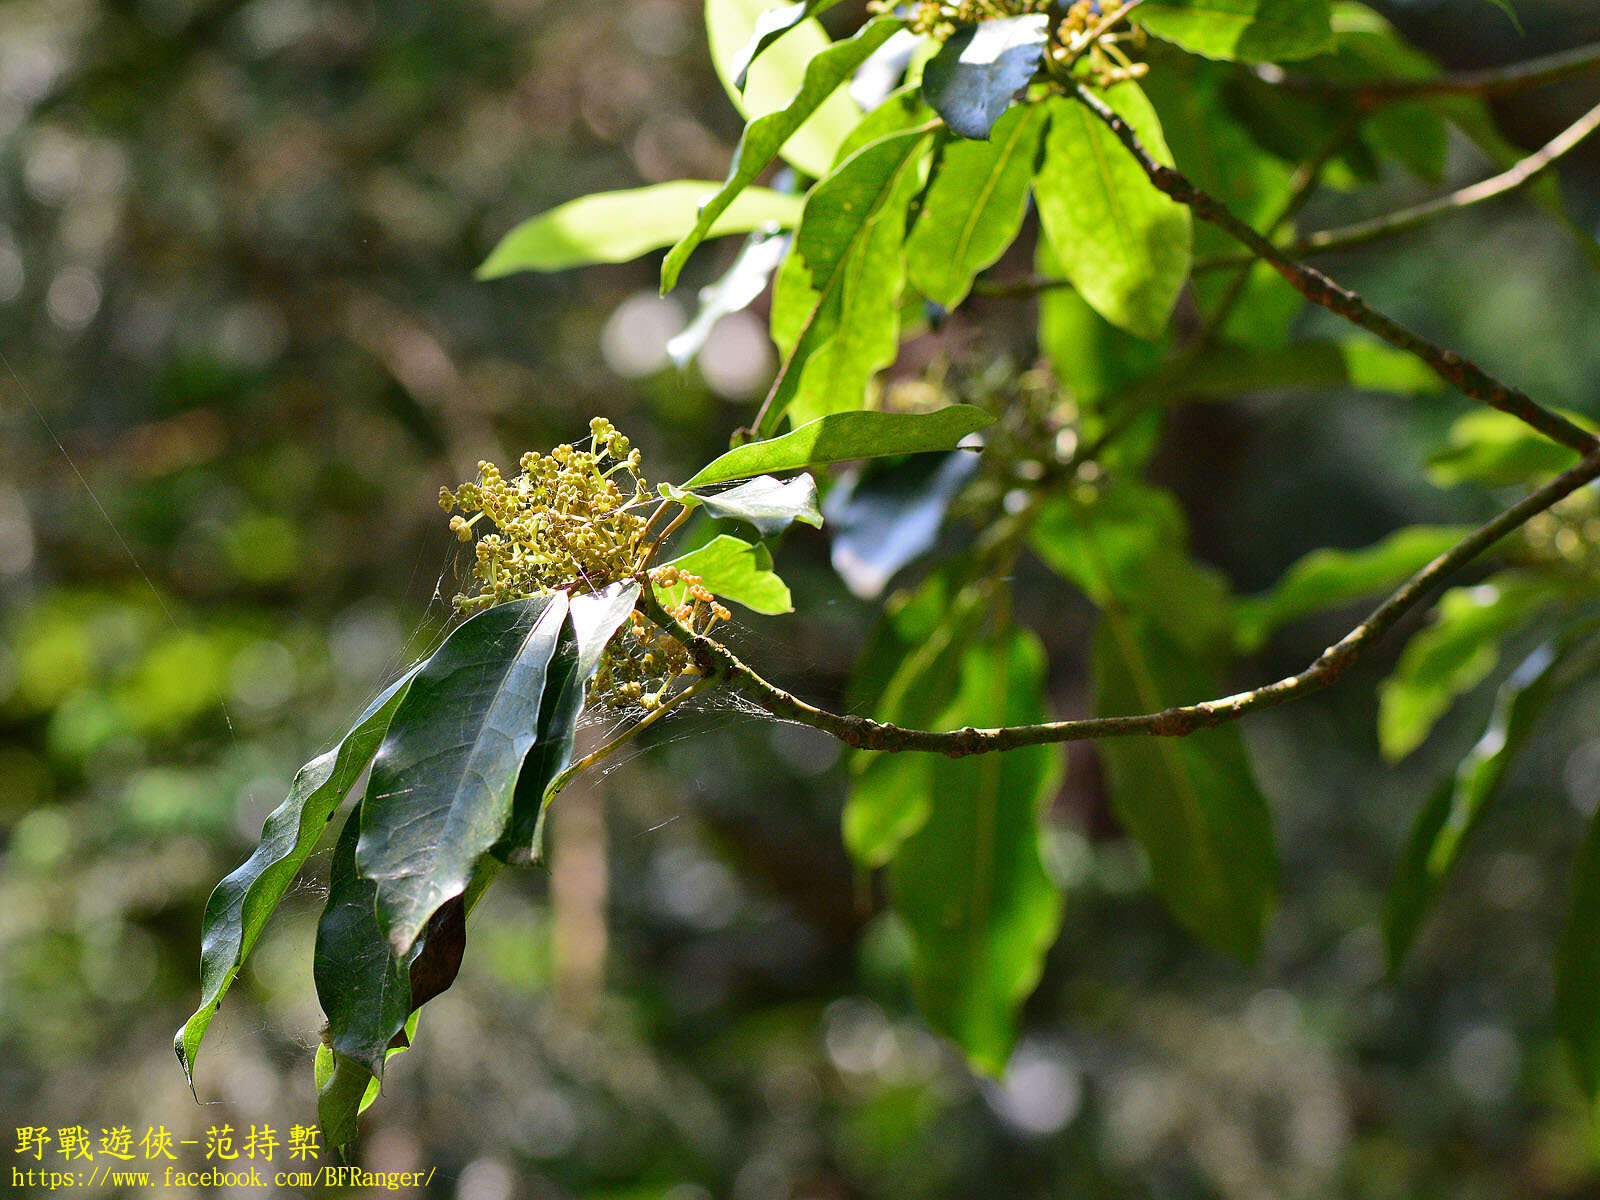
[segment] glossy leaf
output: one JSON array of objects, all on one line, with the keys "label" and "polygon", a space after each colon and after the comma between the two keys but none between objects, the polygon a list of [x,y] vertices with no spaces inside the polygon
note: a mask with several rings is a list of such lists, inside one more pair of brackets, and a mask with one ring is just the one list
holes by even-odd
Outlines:
[{"label": "glossy leaf", "polygon": [[1553,598],[1553,593],[1533,577],[1503,572],[1492,582],[1449,590],[1440,597],[1432,624],[1414,636],[1406,646],[1392,674],[1379,687],[1378,731],[1380,748],[1390,761],[1398,760],[1417,748],[1457,697],[1484,679],[1498,663],[1500,641],[1525,625]]},{"label": "glossy leaf", "polygon": [[965,139],[985,139],[1016,97],[1032,79],[1041,65],[1049,33],[1049,17],[1042,12],[998,18],[958,28],[925,66],[922,83],[922,96],[956,134]]},{"label": "glossy leaf", "polygon": [[[624,262],[679,241],[695,226],[704,201],[718,191],[719,185],[711,181],[680,180],[629,190],[593,194],[577,199],[522,222],[506,234],[475,273],[480,280],[494,279],[522,271],[556,271],[579,265]],[[797,222],[803,204],[799,197],[765,188],[743,188],[706,231],[706,238],[769,228],[790,228]]]},{"label": "glossy leaf", "polygon": [[1392,589],[1472,531],[1466,526],[1415,526],[1402,529],[1374,544],[1354,551],[1320,547],[1295,563],[1269,592],[1240,601],[1235,610],[1235,640],[1242,652],[1255,652],[1276,629],[1293,621],[1367,596]]},{"label": "glossy leaf", "polygon": [[359,873],[377,883],[376,912],[380,924],[399,955],[405,953],[438,907],[464,889],[478,858],[501,838],[511,815],[513,789],[522,763],[535,742],[547,670],[566,628],[567,597],[559,592],[491,607],[458,627],[413,681],[375,760],[362,808],[362,830],[356,854]]},{"label": "glossy leaf", "polygon": [[1130,18],[1152,33],[1187,50],[1216,59],[1256,62],[1273,62],[1307,58],[1328,49],[1332,43],[1330,0],[1146,0]]},{"label": "glossy leaf", "polygon": [[548,667],[540,710],[537,736],[517,776],[510,820],[502,837],[492,850],[502,861],[517,863],[540,860],[542,823],[548,786],[570,764],[577,730],[590,684],[608,644],[633,612],[639,590],[636,582],[615,583],[599,592],[572,594],[568,605],[567,628]]},{"label": "glossy leaf", "polygon": [[[1085,106],[1061,97],[1049,101],[1050,127],[1034,190],[1043,229],[1066,275],[1086,301],[1113,324],[1150,341],[1161,336],[1191,265],[1192,225],[1188,211],[1156,190],[1124,146]],[[1123,83],[1106,90],[1102,98],[1129,122],[1148,151],[1163,162],[1172,163],[1156,114],[1137,84]]]},{"label": "glossy leaf", "polygon": [[917,456],[883,470],[848,473],[830,492],[822,509],[831,535],[831,564],[853,594],[864,599],[876,599],[899,570],[935,546],[949,504],[978,470],[979,456],[957,450],[939,458]]},{"label": "glossy leaf", "polygon": [[[933,1027],[954,1039],[976,1068],[996,1075],[1004,1068],[1015,1041],[1017,1009],[1038,984],[1045,954],[1059,932],[1063,899],[1042,864],[1040,820],[1061,779],[1062,753],[1059,747],[1032,747],[1004,753],[933,761],[925,823],[900,846],[889,867],[890,895],[911,936],[913,981],[920,1011]],[[941,728],[1035,722],[1045,719],[1043,692],[1046,661],[1042,646],[1031,633],[1014,629],[992,640],[967,647],[961,659],[959,691],[936,723]]]},{"label": "glossy leaf", "polygon": [[690,492],[667,485],[661,486],[662,493],[688,506],[702,505],[712,517],[745,521],[756,529],[761,537],[772,537],[797,521],[817,527],[821,526],[823,520],[817,501],[816,481],[809,475],[800,475],[784,482],[771,476],[759,476],[736,487],[718,492]]},{"label": "glossy leaf", "polygon": [[[865,26],[853,37],[821,51],[809,60],[797,90],[765,114],[752,116],[735,152],[733,168],[726,182],[707,199],[691,229],[669,251],[662,264],[661,291],[672,290],[689,255],[707,236],[738,195],[754,182],[795,134],[865,59],[904,24],[896,19],[876,19]],[[797,164],[814,176],[826,176],[833,162],[832,147],[824,161]],[[747,100],[753,95],[756,72],[752,72],[752,84],[745,94]],[[803,24],[785,37],[795,37],[807,27]],[[738,0],[712,0],[712,6]]]},{"label": "glossy leaf", "polygon": [[1022,224],[1041,135],[1046,124],[1045,111],[1037,105],[1014,109],[998,122],[989,141],[947,140],[939,150],[930,181],[921,198],[921,210],[905,243],[909,279],[927,298],[952,309],[968,295],[975,275],[995,262],[1016,238]]},{"label": "glossy leaf", "polygon": [[259,843],[248,860],[218,884],[209,898],[202,923],[201,980],[202,1004],[175,1037],[175,1050],[192,1085],[194,1061],[206,1030],[264,926],[321,837],[332,816],[373,757],[418,668],[414,668],[381,692],[335,747],[304,766],[297,774],[288,797],[266,818]]},{"label": "glossy leaf", "polygon": [[[699,577],[706,588],[719,597],[739,603],[755,612],[770,615],[793,612],[792,599],[788,588],[774,571],[771,554],[765,545],[750,543],[729,535],[719,535],[706,544],[665,564]],[[680,583],[671,588],[657,588],[657,595],[663,605],[680,606],[686,598],[687,586]]]},{"label": "glossy leaf", "polygon": [[832,412],[862,408],[869,379],[898,355],[899,304],[905,278],[904,242],[908,205],[920,186],[930,133],[915,129],[890,136],[860,149],[811,190],[789,255],[779,269],[771,313],[771,331],[781,362],[758,433],[770,436],[787,413],[796,425]]},{"label": "glossy leaf", "polygon": [[369,1088],[376,1081],[371,1072],[359,1062],[338,1054],[325,1044],[320,1044],[316,1053],[316,1076],[318,1128],[324,1145],[342,1161],[348,1161],[358,1133],[357,1117]]},{"label": "glossy leaf", "polygon": [[728,62],[727,70],[735,87],[741,90],[745,88],[750,67],[757,57],[776,40],[804,20],[817,15],[836,4],[839,0],[795,0],[795,2],[768,8],[757,17],[750,39]]},{"label": "glossy leaf", "polygon": [[[1270,811],[1253,778],[1243,742],[1236,727],[1222,726],[1181,737],[1136,737],[1107,739],[1096,744],[1107,769],[1113,808],[1120,822],[1145,850],[1151,863],[1154,887],[1178,921],[1203,940],[1246,961],[1253,957],[1276,898],[1278,877]],[[1111,608],[1102,613],[1093,646],[1095,713],[1106,716],[1156,711],[1174,705],[1200,701],[1217,694],[1215,676],[1195,664],[1191,657],[1148,619]]]},{"label": "glossy leaf", "polygon": [[1383,925],[1389,971],[1397,971],[1421,923],[1458,858],[1463,845],[1495,797],[1515,756],[1521,751],[1537,721],[1555,695],[1558,672],[1563,656],[1551,645],[1540,646],[1514,670],[1499,689],[1487,729],[1449,778],[1444,779],[1428,798],[1413,825],[1386,898]]},{"label": "glossy leaf", "polygon": [[787,471],[859,459],[953,449],[969,435],[993,423],[994,417],[976,406],[954,405],[926,413],[895,413],[860,411],[827,415],[776,438],[750,443],[730,450],[696,473],[682,487],[693,488],[765,473]]}]

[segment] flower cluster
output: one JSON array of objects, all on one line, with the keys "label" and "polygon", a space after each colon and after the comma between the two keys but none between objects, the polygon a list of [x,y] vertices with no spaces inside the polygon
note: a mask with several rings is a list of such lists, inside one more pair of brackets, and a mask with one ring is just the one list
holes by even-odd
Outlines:
[{"label": "flower cluster", "polygon": [[[598,417],[591,421],[588,445],[560,445],[545,455],[529,451],[520,460],[521,473],[508,480],[492,462],[478,463],[478,480],[440,491],[440,506],[453,514],[449,527],[463,543],[478,536],[470,587],[455,597],[455,610],[462,615],[505,602],[555,590],[592,592],[645,571],[656,544],[647,539],[655,517],[667,502],[656,500],[640,472],[641,456],[607,419]],[[683,646],[636,611],[608,649],[590,689],[594,698],[650,709],[657,707],[676,678],[699,673]],[[678,622],[700,634],[731,615],[704,586],[702,580],[668,565],[645,572],[653,587],[683,600],[668,610]]]},{"label": "flower cluster", "polygon": [[[1051,12],[1054,0],[914,0],[905,7],[908,27],[914,32],[944,40],[959,27],[998,18]],[[877,11],[888,11],[897,7],[893,0],[877,0],[872,7]]]}]

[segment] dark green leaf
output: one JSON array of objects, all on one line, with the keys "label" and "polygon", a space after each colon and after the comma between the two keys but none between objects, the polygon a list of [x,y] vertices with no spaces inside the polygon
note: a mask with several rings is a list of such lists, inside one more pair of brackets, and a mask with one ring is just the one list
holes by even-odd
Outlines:
[{"label": "dark green leaf", "polygon": [[746,85],[749,71],[753,61],[778,38],[804,20],[831,8],[839,0],[796,0],[794,2],[767,9],[757,19],[750,39],[729,62],[727,70],[732,77],[734,86],[742,91]]},{"label": "dark green leaf", "polygon": [[[1236,728],[1223,726],[1180,737],[1145,736],[1102,740],[1096,746],[1107,766],[1113,807],[1120,821],[1149,855],[1155,889],[1178,920],[1200,938],[1229,953],[1248,960],[1253,957],[1276,898],[1278,877],[1270,811],[1252,776],[1244,745]],[[1198,701],[1217,695],[1216,680],[1149,620],[1112,608],[1103,612],[1095,638],[1093,654],[1096,715],[1130,715]]]},{"label": "dark green leaf", "polygon": [[[705,545],[664,564],[701,578],[704,586],[717,596],[739,603],[756,612],[770,615],[793,612],[792,599],[788,588],[773,570],[771,553],[765,545],[750,543],[729,535],[718,535]],[[680,606],[686,598],[686,586],[681,583],[672,588],[657,588],[658,598],[664,606]]]},{"label": "dark green leaf", "polygon": [[[581,265],[624,262],[677,242],[696,226],[702,203],[720,189],[715,181],[679,180],[631,190],[591,194],[522,222],[505,235],[475,274],[479,280],[495,279],[521,271],[555,271]],[[788,228],[797,223],[802,207],[802,198],[764,188],[744,188],[702,235],[708,237],[748,232],[769,227]]]},{"label": "dark green leaf", "polygon": [[1509,767],[1526,742],[1538,718],[1559,690],[1556,685],[1563,656],[1551,645],[1540,646],[1512,672],[1498,691],[1490,722],[1481,738],[1461,761],[1455,772],[1438,786],[1425,803],[1411,831],[1386,898],[1383,922],[1389,971],[1397,971],[1421,923],[1457,859],[1462,846],[1498,792]]},{"label": "dark green leaf", "polygon": [[[684,263],[739,194],[749,186],[778,154],[783,146],[873,51],[904,25],[899,19],[880,18],[868,23],[854,37],[832,46],[808,60],[802,84],[783,108],[752,120],[741,139],[728,180],[706,202],[692,228],[668,253],[662,265],[662,292],[674,288]],[[824,162],[811,173],[824,174],[828,167]]]},{"label": "dark green leaf", "polygon": [[547,668],[566,629],[567,597],[559,592],[491,607],[460,626],[415,678],[377,755],[362,808],[362,830],[356,856],[359,872],[377,883],[377,918],[398,954],[406,953],[434,910],[464,889],[478,858],[500,839],[510,819],[514,786],[522,763],[535,742]]},{"label": "dark green leaf", "polygon": [[[931,1026],[954,1039],[977,1069],[999,1075],[1015,1042],[1017,1010],[1039,981],[1045,954],[1059,931],[1063,902],[1042,861],[1040,820],[1059,783],[1062,757],[1058,747],[1031,747],[1006,753],[932,760],[926,819],[902,844],[889,866],[893,905],[906,923],[912,943],[912,975],[920,1010]],[[1045,719],[1042,694],[1046,662],[1042,647],[1030,632],[1013,630],[995,639],[967,647],[960,661],[959,690],[936,724],[941,728],[1038,722]]]},{"label": "dark green leaf", "polygon": [[[1084,105],[1058,97],[1049,102],[1050,124],[1043,161],[1035,181],[1035,196],[1043,228],[1066,275],[1086,301],[1113,324],[1152,341],[1161,336],[1190,267],[1192,227],[1189,211],[1156,190],[1120,141]],[[1172,163],[1156,114],[1137,85],[1130,82],[1108,88],[1103,97],[1130,124],[1148,151],[1162,162]]]},{"label": "dark green leaf", "polygon": [[1399,530],[1374,545],[1357,550],[1317,549],[1295,563],[1269,592],[1240,601],[1235,609],[1235,641],[1243,653],[1256,651],[1277,628],[1303,617],[1395,587],[1468,534],[1471,527],[1414,526]]},{"label": "dark green leaf", "polygon": [[989,20],[957,29],[925,66],[922,82],[922,96],[956,134],[966,139],[985,139],[1016,96],[1028,85],[1041,65],[1048,36],[1048,17],[1044,12]]},{"label": "dark green leaf", "polygon": [[358,1062],[340,1055],[324,1044],[319,1045],[316,1056],[316,1071],[318,1128],[324,1145],[342,1161],[347,1161],[358,1133],[357,1118],[370,1084],[376,1082],[372,1073]]},{"label": "dark green leaf", "polygon": [[770,329],[782,361],[758,432],[769,437],[787,413],[796,425],[829,413],[862,408],[867,384],[878,369],[892,362],[898,353],[899,302],[905,279],[904,241],[909,203],[919,188],[930,132],[916,129],[892,135],[859,150],[811,190],[789,254],[779,270],[773,298]]},{"label": "dark green leaf", "polygon": [[606,647],[632,612],[638,595],[638,584],[631,582],[614,584],[597,593],[575,594],[570,597],[567,621],[571,637],[563,636],[548,668],[536,739],[517,777],[511,816],[504,835],[492,850],[503,862],[537,861],[540,855],[540,835],[548,785],[569,765],[588,686],[598,668]]},{"label": "dark green leaf", "polygon": [[1432,624],[1414,636],[1406,646],[1392,675],[1379,686],[1378,732],[1380,748],[1390,761],[1404,757],[1420,744],[1457,697],[1484,679],[1498,663],[1500,641],[1525,625],[1553,599],[1553,593],[1535,577],[1504,572],[1489,583],[1451,589],[1440,597]]},{"label": "dark green leaf", "polygon": [[1023,219],[1040,138],[1047,120],[1040,106],[1016,108],[999,120],[989,141],[946,141],[940,148],[929,184],[921,199],[921,211],[905,243],[909,279],[927,298],[952,309],[967,296],[975,274],[994,263],[1017,236]]},{"label": "dark green leaf", "polygon": [[993,423],[994,418],[982,409],[968,405],[955,405],[927,413],[893,413],[866,411],[831,414],[810,422],[780,437],[743,445],[727,452],[695,474],[683,487],[691,488],[749,477],[761,473],[793,470],[858,459],[954,449],[963,438]]},{"label": "dark green leaf", "polygon": [[820,528],[823,519],[817,505],[817,490],[815,480],[807,474],[785,481],[764,475],[722,492],[690,492],[663,484],[662,492],[681,503],[702,505],[712,517],[741,520],[751,524],[762,537],[773,536],[797,521]]},{"label": "dark green leaf", "polygon": [[175,1050],[191,1083],[195,1056],[208,1026],[265,924],[315,846],[337,808],[374,755],[415,674],[417,667],[389,686],[368,708],[335,748],[308,763],[297,774],[288,797],[266,819],[259,844],[248,860],[218,884],[208,900],[202,926],[201,982],[202,1004],[175,1037]]},{"label": "dark green leaf", "polygon": [[1146,0],[1131,18],[1158,36],[1192,52],[1218,59],[1257,62],[1273,62],[1305,58],[1322,52],[1332,44],[1330,0]]}]

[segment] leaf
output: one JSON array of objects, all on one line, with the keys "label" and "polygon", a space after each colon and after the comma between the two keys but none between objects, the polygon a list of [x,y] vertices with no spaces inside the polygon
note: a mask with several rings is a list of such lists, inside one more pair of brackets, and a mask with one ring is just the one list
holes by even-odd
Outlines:
[{"label": "leaf", "polygon": [[[1573,451],[1535,432],[1519,419],[1500,411],[1482,410],[1465,414],[1452,424],[1447,445],[1430,459],[1429,477],[1437,486],[1446,487],[1470,481],[1491,487],[1519,485],[1560,473],[1572,465]],[[1593,421],[1581,414],[1557,410],[1589,431],[1594,429]]]},{"label": "leaf", "polygon": [[723,317],[744,310],[764,292],[792,243],[790,234],[758,232],[751,234],[728,270],[714,283],[699,290],[697,314],[687,327],[668,341],[665,349],[676,367],[682,370],[700,353],[717,324]]},{"label": "leaf", "polygon": [[1414,526],[1401,529],[1370,546],[1355,550],[1319,548],[1293,564],[1269,592],[1239,601],[1235,611],[1235,641],[1243,653],[1256,652],[1274,631],[1295,620],[1395,587],[1472,531],[1466,526]]},{"label": "leaf", "polygon": [[[1074,289],[1057,287],[1045,290],[1039,297],[1039,343],[1041,352],[1048,357],[1057,378],[1072,389],[1073,397],[1086,424],[1079,438],[1091,440],[1103,432],[1105,416],[1121,411],[1120,394],[1132,384],[1153,374],[1163,359],[1163,345],[1137,338],[1104,320]],[[1041,238],[1036,245],[1036,269],[1041,278],[1061,278],[1062,269],[1046,240]]]},{"label": "leaf", "polygon": [[930,131],[914,128],[863,147],[811,190],[789,254],[779,270],[771,312],[771,334],[782,358],[758,432],[770,436],[787,412],[796,425],[827,413],[862,408],[867,383],[877,370],[898,356],[899,304],[905,277],[904,240],[908,206],[919,187]]},{"label": "leaf", "polygon": [[[750,543],[729,535],[719,535],[706,544],[665,564],[700,578],[704,586],[715,595],[741,604],[755,612],[772,615],[794,611],[792,599],[788,588],[773,570],[771,553],[765,545]],[[671,588],[657,588],[658,600],[666,607],[681,605],[686,600],[687,587],[681,583]]]},{"label": "leaf", "polygon": [[[1160,338],[1190,267],[1192,224],[1188,210],[1156,190],[1113,133],[1082,105],[1060,97],[1048,101],[1051,123],[1034,189],[1043,229],[1065,273],[1084,299],[1111,323],[1148,340]],[[1108,89],[1102,98],[1130,124],[1148,151],[1163,163],[1172,163],[1157,117],[1137,85],[1127,81]]]},{"label": "leaf", "polygon": [[320,838],[335,811],[373,757],[418,668],[414,668],[381,692],[335,747],[304,766],[296,776],[288,796],[266,819],[258,845],[248,860],[219,883],[209,898],[202,923],[201,974],[202,1003],[175,1037],[175,1050],[192,1086],[194,1060],[208,1026],[265,925]]},{"label": "leaf", "polygon": [[1438,602],[1433,623],[1414,636],[1406,646],[1393,673],[1379,687],[1378,735],[1381,751],[1390,762],[1402,758],[1419,746],[1457,697],[1484,679],[1498,662],[1500,641],[1530,621],[1552,598],[1552,592],[1536,578],[1504,572],[1492,582],[1447,590]]},{"label": "leaf", "polygon": [[727,71],[732,78],[734,86],[742,91],[746,85],[749,71],[754,60],[778,38],[807,18],[815,16],[836,4],[839,0],[796,0],[794,2],[767,9],[757,17],[750,39],[728,62]]},{"label": "leaf", "polygon": [[667,485],[662,486],[662,493],[688,506],[703,505],[712,517],[742,520],[754,526],[762,537],[773,536],[797,521],[819,528],[823,522],[817,503],[816,481],[808,474],[786,481],[763,475],[733,488],[716,493],[690,492]]},{"label": "leaf", "polygon": [[[927,820],[901,846],[889,866],[890,895],[910,934],[913,982],[920,1010],[931,1026],[954,1039],[975,1067],[996,1076],[1005,1067],[1016,1038],[1017,1009],[1038,984],[1045,954],[1059,931],[1063,904],[1042,860],[1040,818],[1059,785],[1063,758],[1058,747],[1032,747],[999,754],[933,760]],[[960,689],[937,723],[940,728],[1036,722],[1045,719],[1042,693],[1046,663],[1043,647],[1030,632],[1013,629],[991,641],[967,646],[960,663]]]},{"label": "leaf", "polygon": [[[669,251],[662,264],[661,289],[664,294],[675,286],[684,263],[735,199],[763,172],[784,146],[868,56],[904,25],[899,19],[878,18],[868,23],[853,37],[822,50],[807,61],[802,81],[789,100],[775,110],[751,117],[734,156],[734,163],[727,181],[705,203],[694,225]],[[830,147],[826,159],[799,166],[818,177],[828,174],[834,152]],[[737,6],[740,0],[708,0],[708,23],[717,7]],[[752,98],[753,82],[745,100]]]},{"label": "leaf", "polygon": [[905,244],[909,280],[932,301],[952,309],[968,296],[975,274],[993,264],[1017,237],[1023,220],[1038,147],[1047,119],[1039,105],[1017,108],[1000,119],[989,141],[947,141],[940,148],[930,181],[921,198],[921,210]]},{"label": "leaf", "polygon": [[362,809],[362,829],[356,856],[359,873],[377,883],[376,911],[380,925],[399,955],[408,950],[434,910],[464,889],[478,858],[501,838],[511,814],[513,789],[522,764],[535,741],[547,669],[566,628],[567,596],[559,592],[491,607],[458,627],[414,680],[375,759]]},{"label": "leaf", "polygon": [[[679,180],[635,189],[592,194],[567,203],[518,224],[503,237],[475,274],[479,280],[491,280],[522,271],[550,272],[581,265],[624,262],[677,242],[696,226],[703,202],[718,191],[720,185],[711,181]],[[707,237],[750,232],[770,227],[790,228],[799,220],[802,198],[765,188],[743,189],[704,232]]]},{"label": "leaf", "polygon": [[863,599],[876,599],[900,569],[935,546],[949,504],[978,470],[979,456],[957,450],[940,458],[920,455],[876,472],[855,471],[840,480],[828,495],[823,511],[831,536],[831,563],[853,594]]},{"label": "leaf", "polygon": [[[1234,726],[1222,726],[1181,737],[1109,738],[1096,744],[1107,768],[1113,808],[1120,822],[1145,850],[1152,866],[1154,888],[1178,921],[1203,940],[1241,959],[1252,960],[1277,896],[1277,868],[1270,811],[1253,778],[1242,739]],[[1103,612],[1093,645],[1095,712],[1099,716],[1128,715],[1199,701],[1216,694],[1215,679],[1149,620],[1111,607]]]},{"label": "leaf", "polygon": [[570,764],[573,747],[589,684],[598,669],[604,651],[633,610],[640,590],[636,582],[615,583],[598,592],[571,594],[566,621],[571,637],[563,636],[547,671],[536,739],[517,776],[510,820],[502,837],[492,850],[502,861],[517,863],[540,860],[542,822],[548,786]]},{"label": "leaf", "polygon": [[1383,919],[1387,962],[1391,974],[1399,969],[1421,923],[1458,858],[1463,845],[1498,792],[1511,763],[1524,746],[1540,715],[1557,693],[1557,676],[1564,656],[1549,644],[1540,646],[1515,669],[1499,689],[1487,729],[1451,775],[1441,782],[1425,803],[1412,828],[1386,897]]},{"label": "leaf", "polygon": [[357,1117],[370,1084],[375,1082],[371,1072],[358,1062],[338,1054],[323,1043],[316,1051],[316,1070],[318,1127],[325,1145],[342,1161],[348,1161],[350,1148],[358,1135]]},{"label": "leaf", "polygon": [[837,462],[930,451],[952,450],[969,435],[993,423],[994,417],[976,406],[954,405],[926,413],[897,413],[858,411],[825,415],[782,436],[737,447],[718,457],[681,486],[691,488],[767,473],[809,468]]},{"label": "leaf", "polygon": [[1332,43],[1330,0],[1145,0],[1131,18],[1152,33],[1194,53],[1217,59],[1256,62],[1273,62],[1306,58],[1328,49]]},{"label": "leaf", "polygon": [[1600,1095],[1600,812],[1590,822],[1575,859],[1569,907],[1555,957],[1555,1019],[1571,1054],[1580,1085],[1591,1103]]},{"label": "leaf", "polygon": [[922,96],[956,134],[966,139],[985,139],[1016,96],[1028,85],[1041,65],[1049,35],[1048,16],[1042,12],[988,20],[956,29],[925,67],[922,83]]},{"label": "leaf", "polygon": [[[834,44],[819,21],[806,18],[778,37],[760,59],[752,64],[741,87],[730,70],[754,34],[756,24],[769,7],[769,0],[705,0],[706,27],[712,63],[728,97],[747,124],[784,108],[803,86],[810,63]],[[821,177],[834,159],[839,145],[861,118],[861,111],[841,86],[822,96],[781,150],[782,158],[807,175]]]}]

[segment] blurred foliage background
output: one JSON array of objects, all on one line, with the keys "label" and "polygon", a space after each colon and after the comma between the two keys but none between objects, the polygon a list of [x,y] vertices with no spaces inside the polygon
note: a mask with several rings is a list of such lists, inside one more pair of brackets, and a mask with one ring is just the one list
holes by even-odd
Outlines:
[{"label": "blurred foliage background", "polygon": [[[655,298],[654,261],[480,285],[471,269],[517,219],[591,190],[723,173],[739,126],[711,73],[694,0],[11,0],[0,9],[0,1133],[19,1125],[203,1129],[314,1121],[310,1055],[319,1027],[308,954],[326,848],[263,942],[215,1028],[190,1098],[169,1044],[195,999],[199,914],[212,884],[242,859],[294,772],[442,630],[459,567],[434,496],[474,467],[577,436],[602,412],[642,445],[654,479],[683,474],[723,448],[772,368],[758,313],[726,318],[690,375],[667,366],[663,342],[688,320],[687,300]],[[474,919],[461,983],[428,1009],[416,1050],[396,1060],[366,1127],[366,1166],[438,1168],[430,1194],[463,1197],[1205,1197],[1600,1196],[1600,1150],[1551,1031],[1548,966],[1571,847],[1600,790],[1594,688],[1549,722],[1397,982],[1384,979],[1375,917],[1402,836],[1429,783],[1481,730],[1485,693],[1399,770],[1379,763],[1371,697],[1380,662],[1323,695],[1245,724],[1279,827],[1288,885],[1261,964],[1246,970],[1184,938],[1146,893],[1141,865],[1106,814],[1093,752],[1074,748],[1051,854],[1070,912],[1006,1078],[980,1082],[910,1014],[901,937],[839,848],[837,749],[822,736],[725,709],[675,716],[645,752],[562,796],[552,871],[506,876]],[[1200,551],[1249,591],[1315,545],[1360,546],[1405,523],[1488,515],[1488,493],[1431,488],[1420,469],[1459,406],[1275,395],[1174,417],[1156,470],[1186,498]],[[1330,273],[1551,403],[1598,415],[1600,285],[1559,230],[1514,201],[1330,262]],[[830,572],[825,536],[804,530],[782,552],[800,612],[735,630],[738,648],[787,687],[836,699],[873,616]],[[1600,39],[1600,15],[1587,0],[1518,0],[1525,36],[1481,0],[1436,0],[1386,9],[1446,64],[1483,65]],[[1087,610],[1025,564],[1016,607],[1049,643],[1057,710],[1082,713]],[[1521,96],[1497,110],[1510,137],[1533,148],[1594,102],[1593,82]],[[1296,669],[1339,631],[1333,622],[1280,637],[1239,683]],[[1562,170],[1570,202],[1591,228],[1600,217],[1600,160],[1579,153]],[[1398,176],[1361,202],[1384,208],[1420,193]],[[1337,193],[1314,204],[1308,225],[1353,215]],[[706,255],[684,296],[727,264],[727,247]],[[1450,177],[1477,178],[1485,164],[1458,146]],[[1016,302],[996,298],[976,311],[1006,324]]]}]

